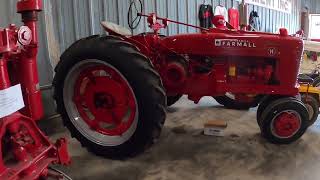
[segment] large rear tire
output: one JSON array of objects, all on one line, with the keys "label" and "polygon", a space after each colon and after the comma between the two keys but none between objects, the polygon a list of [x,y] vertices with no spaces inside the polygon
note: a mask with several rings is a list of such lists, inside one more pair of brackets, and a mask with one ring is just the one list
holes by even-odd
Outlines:
[{"label": "large rear tire", "polygon": [[64,124],[75,138],[85,147],[90,151],[98,155],[114,159],[121,159],[131,157],[142,152],[151,145],[158,139],[166,117],[166,98],[164,89],[160,77],[153,67],[149,60],[138,51],[133,45],[115,37],[109,36],[92,36],[78,41],[63,53],[61,60],[56,68],[56,74],[54,80],[54,95],[57,105],[57,110],[62,116]]}]

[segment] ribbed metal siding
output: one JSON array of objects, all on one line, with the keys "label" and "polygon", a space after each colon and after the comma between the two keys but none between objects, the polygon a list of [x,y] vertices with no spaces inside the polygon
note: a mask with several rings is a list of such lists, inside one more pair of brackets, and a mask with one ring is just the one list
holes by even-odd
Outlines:
[{"label": "ribbed metal siding", "polygon": [[[54,23],[61,50],[65,49],[76,40],[80,38],[94,34],[101,34],[103,31],[99,23],[103,20],[107,20],[119,24],[128,28],[127,21],[127,13],[129,6],[129,0],[54,0],[56,1],[51,1],[54,14]],[[199,5],[203,3],[203,0],[143,0],[144,13],[156,12],[160,16],[192,24],[199,24],[198,15],[198,11]],[[299,12],[300,6],[298,2],[300,0],[293,0],[293,12],[289,14],[257,6],[249,5],[249,11],[257,10],[261,18],[262,26],[262,31],[273,32],[277,32],[279,28],[284,27],[288,28],[291,34],[299,29]],[[172,24],[171,23],[167,29],[160,32],[166,35],[170,35],[180,33],[192,33],[197,31],[193,28]],[[145,19],[138,28],[134,33],[149,31]],[[232,7],[232,0],[220,0],[222,5],[228,8]],[[219,0],[206,0],[206,2],[214,6],[218,6]],[[239,3],[238,1],[234,1],[234,7],[238,7]]]},{"label": "ribbed metal siding", "polygon": [[320,1],[318,0],[301,0],[301,2],[302,8],[307,7],[309,7],[307,8],[311,11],[309,12],[315,14],[317,13],[320,13]]}]

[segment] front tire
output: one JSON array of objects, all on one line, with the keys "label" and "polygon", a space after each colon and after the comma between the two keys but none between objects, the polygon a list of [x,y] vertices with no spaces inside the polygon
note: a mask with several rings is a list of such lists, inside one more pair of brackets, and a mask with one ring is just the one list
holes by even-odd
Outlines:
[{"label": "front tire", "polygon": [[265,109],[262,114],[261,117],[260,127],[262,136],[270,142],[276,144],[288,144],[293,142],[297,140],[304,134],[308,127],[308,118],[309,120],[308,112],[306,108],[301,101],[294,98],[281,98],[271,102]]},{"label": "front tire", "polygon": [[260,126],[261,122],[261,116],[266,107],[273,101],[280,98],[281,97],[275,96],[268,96],[264,98],[263,99],[260,103],[257,109],[256,117],[258,125]]},{"label": "front tire", "polygon": [[144,56],[132,45],[118,38],[110,36],[94,36],[80,40],[75,43],[61,56],[61,60],[56,69],[56,75],[54,79],[54,97],[56,101],[58,111],[62,116],[64,124],[75,138],[85,147],[90,151],[98,155],[114,159],[121,159],[133,156],[142,152],[151,145],[158,139],[166,117],[166,99],[165,92],[160,77],[153,67],[149,60]]}]

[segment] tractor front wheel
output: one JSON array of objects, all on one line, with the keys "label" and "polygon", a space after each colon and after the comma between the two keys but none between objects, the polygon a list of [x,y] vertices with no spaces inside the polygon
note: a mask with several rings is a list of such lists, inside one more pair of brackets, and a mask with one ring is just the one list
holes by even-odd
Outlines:
[{"label": "tractor front wheel", "polygon": [[257,109],[256,117],[258,125],[260,125],[261,121],[261,116],[267,106],[273,101],[280,98],[281,97],[273,96],[268,96],[264,98],[263,99],[260,103]]},{"label": "tractor front wheel", "polygon": [[288,144],[293,142],[299,139],[305,132],[308,127],[309,116],[306,108],[302,102],[294,98],[281,98],[271,102],[263,111],[261,116],[260,123],[260,127],[262,136],[270,142],[277,144]]},{"label": "tractor front wheel", "polygon": [[54,95],[57,105],[58,111],[62,116],[65,125],[70,131],[72,136],[79,140],[84,147],[96,154],[110,158],[121,159],[133,156],[143,151],[158,139],[166,117],[166,99],[165,92],[160,77],[157,73],[148,59],[144,56],[132,45],[118,38],[110,36],[94,36],[80,40],[73,45],[61,56],[61,60],[56,69],[56,75],[54,79]]}]

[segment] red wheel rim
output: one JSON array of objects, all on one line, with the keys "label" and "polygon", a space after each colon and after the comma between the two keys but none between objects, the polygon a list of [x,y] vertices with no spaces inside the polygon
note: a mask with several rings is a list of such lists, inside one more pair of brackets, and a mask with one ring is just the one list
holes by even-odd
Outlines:
[{"label": "red wheel rim", "polygon": [[273,120],[272,127],[273,125],[273,131],[276,136],[282,138],[288,138],[294,136],[299,130],[301,126],[301,119],[300,115],[296,112],[290,111],[286,111],[279,113]]},{"label": "red wheel rim", "polygon": [[114,69],[105,65],[95,65],[82,70],[76,80],[73,99],[77,109],[83,120],[91,129],[99,133],[110,136],[120,136],[126,132],[130,128],[134,121],[137,107],[136,108],[135,97],[128,83],[121,74]]}]

